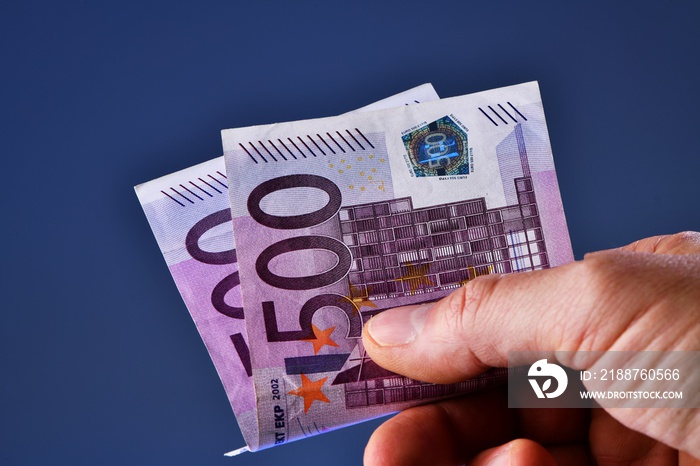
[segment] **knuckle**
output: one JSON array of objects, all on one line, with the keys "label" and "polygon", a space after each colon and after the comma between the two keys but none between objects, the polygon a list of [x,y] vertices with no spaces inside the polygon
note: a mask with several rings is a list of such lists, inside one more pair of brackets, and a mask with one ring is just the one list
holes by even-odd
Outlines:
[{"label": "knuckle", "polygon": [[636,252],[643,252],[663,254],[676,254],[680,255],[687,254],[696,254],[700,253],[700,232],[692,231],[683,231],[677,233],[650,237],[638,240],[621,249],[624,249]]},{"label": "knuckle", "polygon": [[600,329],[609,327],[610,321],[615,320],[608,310],[617,309],[621,291],[620,286],[618,268],[620,254],[613,252],[604,252],[586,256],[584,260],[570,265],[565,279],[570,285],[570,305],[566,308],[560,309],[558,342],[571,350],[585,351],[600,348],[601,343],[599,339],[601,335]]},{"label": "knuckle", "polygon": [[446,324],[459,333],[473,332],[473,329],[478,328],[477,323],[479,319],[483,318],[485,313],[482,311],[493,297],[494,291],[498,278],[494,276],[481,276],[470,281],[447,297]]},{"label": "knuckle", "polygon": [[577,265],[579,266],[572,274],[572,280],[579,280],[578,290],[584,290],[584,295],[578,298],[590,314],[596,315],[601,313],[601,309],[617,309],[629,295],[630,289],[629,277],[638,275],[638,271],[633,257],[626,253],[614,252],[607,252],[589,257]]},{"label": "knuckle", "polygon": [[665,238],[668,250],[675,252],[688,253],[700,253],[700,233],[692,231],[684,231],[682,232],[676,233]]},{"label": "knuckle", "polygon": [[575,264],[572,268],[572,278],[582,280],[586,289],[594,291],[605,289],[610,286],[615,277],[619,262],[620,257],[619,253],[606,251],[586,256],[584,260]]},{"label": "knuckle", "polygon": [[435,319],[431,324],[434,330],[430,332],[432,343],[440,347],[440,360],[435,362],[434,367],[440,367],[442,371],[436,372],[426,367],[430,374],[429,380],[438,383],[452,383],[464,379],[468,374],[472,374],[486,367],[482,362],[484,353],[488,352],[489,343],[483,341],[484,329],[489,327],[489,323],[484,320],[489,314],[486,309],[493,298],[494,290],[498,281],[498,276],[481,276],[469,281],[439,302],[437,311],[433,315]]},{"label": "knuckle", "polygon": [[700,237],[700,232],[691,231],[687,230],[685,231],[679,232],[675,234],[671,235],[671,237],[676,238],[678,241],[683,242],[691,241],[692,242],[697,241]]}]

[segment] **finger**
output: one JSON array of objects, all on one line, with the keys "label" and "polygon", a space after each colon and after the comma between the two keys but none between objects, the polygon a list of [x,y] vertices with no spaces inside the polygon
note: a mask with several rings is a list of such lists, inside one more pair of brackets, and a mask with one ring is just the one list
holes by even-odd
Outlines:
[{"label": "finger", "polygon": [[469,465],[472,466],[556,466],[556,462],[552,455],[541,445],[533,441],[525,439],[516,439],[504,445],[484,451],[475,458]]},{"label": "finger", "polygon": [[588,440],[590,417],[590,409],[550,408],[531,408],[527,409],[511,409],[515,418],[517,435],[534,441],[547,446],[557,444],[567,444],[577,442],[583,442]]},{"label": "finger", "polygon": [[427,405],[419,406],[401,412],[381,425],[372,435],[365,450],[365,465],[399,466],[418,464],[462,464],[482,450],[506,442],[516,436],[516,423],[514,410],[508,409],[505,387],[499,387]]},{"label": "finger", "polygon": [[679,457],[678,466],[700,466],[700,459],[696,458],[685,452],[679,452]]},{"label": "finger", "polygon": [[[616,345],[617,350],[642,350],[655,339],[653,320],[664,321],[668,316],[649,315],[650,310],[659,311],[658,300],[664,298],[695,302],[700,281],[700,264],[695,257],[641,254],[619,250],[590,254],[582,261],[546,270],[515,274],[478,277],[436,303],[390,309],[372,318],[364,328],[363,342],[371,358],[385,368],[416,379],[440,383],[452,383],[470,378],[490,367],[506,367],[509,351],[539,351],[544,350],[572,352],[579,351],[606,351]],[[672,329],[666,328],[664,336],[670,344],[689,328],[679,320]],[[563,364],[582,369],[593,362],[581,358],[576,361],[562,360]],[[626,331],[629,338],[621,338]]]},{"label": "finger", "polygon": [[401,412],[394,417],[386,421],[374,431],[365,449],[364,456],[364,466],[409,466],[427,464],[443,465],[458,464],[453,449],[453,440],[450,432],[441,422],[431,419],[434,417],[441,418],[440,411],[432,405],[414,408]]},{"label": "finger", "polygon": [[656,236],[642,239],[620,248],[622,250],[662,254],[696,254],[700,253],[700,232],[686,231],[675,234]]},{"label": "finger", "polygon": [[578,466],[587,466],[594,464],[590,457],[588,442],[584,443],[557,445],[547,447],[548,452],[552,455],[557,465]]},{"label": "finger", "polygon": [[584,453],[582,445],[586,444],[588,439],[589,410],[565,409],[534,409],[514,410],[507,407],[506,387],[500,387],[405,410],[384,423],[372,436],[365,452],[365,465],[394,466],[416,464],[461,464],[484,450],[519,437],[528,438],[547,446],[556,457],[576,456]]},{"label": "finger", "polygon": [[662,465],[678,465],[678,451],[639,432],[628,428],[622,424],[603,409],[593,409],[590,427],[590,439],[591,453],[597,465],[606,465],[635,464]]},{"label": "finger", "polygon": [[[508,351],[530,351],[546,349],[577,350],[588,331],[601,322],[595,313],[594,299],[584,289],[595,289],[592,283],[580,283],[580,277],[587,274],[582,263],[572,263],[558,268],[519,274],[483,276],[475,279],[436,303],[390,309],[372,318],[364,328],[363,338],[364,346],[372,359],[385,368],[416,379],[439,383],[453,383],[475,376],[489,367],[506,367]],[[611,343],[618,335],[617,329],[628,323],[625,319],[619,321],[603,343]]]},{"label": "finger", "polygon": [[507,399],[504,387],[493,389],[435,403],[416,407],[403,411],[380,426],[372,435],[365,450],[364,461],[365,466],[405,466],[431,464],[437,465],[462,463],[482,450],[504,443],[515,435],[513,411],[507,408]]}]

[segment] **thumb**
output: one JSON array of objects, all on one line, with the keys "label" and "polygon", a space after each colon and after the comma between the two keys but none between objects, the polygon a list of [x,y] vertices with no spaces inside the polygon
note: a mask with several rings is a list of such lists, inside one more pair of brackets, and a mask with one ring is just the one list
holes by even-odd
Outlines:
[{"label": "thumb", "polygon": [[[654,315],[663,309],[657,300],[670,296],[680,297],[687,290],[697,288],[698,263],[682,256],[672,256],[616,250],[589,254],[584,260],[552,269],[515,274],[478,277],[446,297],[434,303],[402,307],[385,311],[371,319],[365,327],[363,337],[365,348],[374,361],[385,368],[415,379],[438,383],[451,383],[465,380],[482,372],[489,367],[506,367],[509,351],[565,351],[572,355],[574,351],[641,350],[660,344],[652,339],[659,334],[653,331],[641,332],[640,325],[656,329],[660,317],[668,321],[668,316]],[[664,339],[671,344],[687,330],[688,326],[674,325],[666,328]],[[575,365],[570,361],[558,361],[571,367],[587,365],[588,361],[577,359]]]},{"label": "thumb", "polygon": [[481,453],[469,463],[469,466],[556,466],[556,463],[552,455],[541,445],[531,440],[525,439],[516,439],[504,445],[492,448]]}]

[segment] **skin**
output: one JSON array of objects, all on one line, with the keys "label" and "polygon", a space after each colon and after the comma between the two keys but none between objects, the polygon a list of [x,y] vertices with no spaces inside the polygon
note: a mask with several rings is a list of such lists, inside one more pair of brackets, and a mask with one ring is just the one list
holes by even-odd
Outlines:
[{"label": "skin", "polygon": [[[385,311],[364,326],[363,342],[370,356],[381,366],[411,378],[436,383],[452,383],[471,378],[491,367],[507,367],[507,352],[549,349],[567,351],[700,351],[700,232],[686,232],[644,239],[621,248],[588,254],[583,260],[552,269],[520,274],[483,276],[473,280],[424,311],[408,343],[386,340],[380,326],[404,317],[416,306]],[[698,409],[508,409],[504,386],[403,411],[377,428],[365,449],[365,466],[444,465],[453,464],[572,465],[700,465],[700,414]],[[578,368],[590,367],[594,360],[558,360],[562,364]]]}]

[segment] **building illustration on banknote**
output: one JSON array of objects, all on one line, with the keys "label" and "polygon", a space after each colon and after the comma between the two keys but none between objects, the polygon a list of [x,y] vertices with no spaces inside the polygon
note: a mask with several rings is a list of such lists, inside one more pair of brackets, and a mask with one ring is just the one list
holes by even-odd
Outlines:
[{"label": "building illustration on banknote", "polygon": [[[452,203],[415,209],[410,197],[343,207],[338,214],[343,243],[350,249],[353,259],[352,267],[347,279],[350,297],[359,309],[364,322],[382,309],[381,300],[388,298],[455,289],[480,275],[531,271],[550,267],[531,176],[527,150],[521,124],[517,125],[496,149],[499,166],[504,182],[508,206],[488,206],[484,197]],[[360,343],[349,357],[332,384],[344,384],[346,409],[429,399],[469,391],[491,385],[497,379],[505,377],[506,369],[492,370],[475,379],[452,385],[439,385],[416,381],[386,371],[369,359]]]}]

